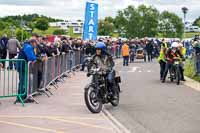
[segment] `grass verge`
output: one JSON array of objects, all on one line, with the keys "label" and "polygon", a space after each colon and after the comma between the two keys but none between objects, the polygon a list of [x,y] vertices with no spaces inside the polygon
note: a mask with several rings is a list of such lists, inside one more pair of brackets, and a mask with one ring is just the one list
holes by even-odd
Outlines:
[{"label": "grass verge", "polygon": [[196,81],[200,82],[200,76],[195,75],[195,69],[194,64],[194,60],[188,59],[187,59],[185,64],[185,68],[184,75]]}]

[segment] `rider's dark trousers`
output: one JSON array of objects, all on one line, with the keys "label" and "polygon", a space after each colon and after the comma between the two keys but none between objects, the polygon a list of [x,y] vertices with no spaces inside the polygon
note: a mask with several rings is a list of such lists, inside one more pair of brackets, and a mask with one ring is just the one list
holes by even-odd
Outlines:
[{"label": "rider's dark trousers", "polygon": [[113,91],[115,94],[115,87],[113,87],[114,84],[113,83],[115,76],[115,71],[114,70],[110,70],[112,71],[108,73],[107,77],[109,86],[112,92]]},{"label": "rider's dark trousers", "polygon": [[148,62],[151,62],[153,57],[152,56],[152,52],[148,52],[147,55],[148,53]]},{"label": "rider's dark trousers", "polygon": [[163,77],[163,79],[161,80],[165,81],[168,71],[172,68],[173,64],[171,63],[166,63],[165,69]]},{"label": "rider's dark trousers", "polygon": [[184,68],[180,66],[180,77],[181,75],[180,79],[183,80],[184,80]]},{"label": "rider's dark trousers", "polygon": [[167,63],[161,60],[159,61],[160,67],[160,79],[162,80],[164,75],[166,64]]}]

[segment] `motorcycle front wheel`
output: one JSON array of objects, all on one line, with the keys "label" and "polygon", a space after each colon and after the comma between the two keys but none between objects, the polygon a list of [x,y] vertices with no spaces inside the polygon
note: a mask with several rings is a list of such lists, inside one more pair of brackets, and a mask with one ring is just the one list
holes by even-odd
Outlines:
[{"label": "motorcycle front wheel", "polygon": [[85,88],[85,91],[84,96],[86,105],[90,112],[94,113],[98,113],[102,111],[102,105],[103,107],[102,102],[98,97],[98,93],[97,95],[96,91],[92,85],[88,86],[90,87]]}]

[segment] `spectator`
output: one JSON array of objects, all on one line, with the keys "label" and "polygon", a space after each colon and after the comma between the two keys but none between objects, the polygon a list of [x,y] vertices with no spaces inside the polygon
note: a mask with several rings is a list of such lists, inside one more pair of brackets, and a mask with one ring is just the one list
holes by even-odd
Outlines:
[{"label": "spectator", "polygon": [[38,85],[37,83],[38,86],[36,87],[41,88],[42,86],[42,79],[44,62],[47,60],[47,56],[45,48],[45,39],[47,39],[42,37],[40,40],[40,43],[37,45],[36,50],[36,54],[35,52],[37,59],[37,65],[38,69],[37,73],[38,77]]},{"label": "spectator", "polygon": [[147,54],[148,58],[148,62],[151,62],[152,61],[152,57],[153,47],[153,43],[152,45],[153,41],[152,40],[150,41],[148,41],[146,47]]},{"label": "spectator", "polygon": [[125,42],[122,47],[122,51],[120,52],[122,52],[123,60],[123,66],[128,66],[129,58],[129,47]]},{"label": "spectator", "polygon": [[67,41],[69,40],[64,40],[62,41],[61,52],[68,53],[71,49],[72,51],[72,49],[69,42]]},{"label": "spectator", "polygon": [[95,46],[94,48],[91,43],[86,43],[83,48],[84,52],[83,64],[82,65],[81,71],[84,71],[85,67],[85,63],[86,63],[88,55],[89,56],[94,55],[95,50]]},{"label": "spectator", "polygon": [[[36,61],[36,56],[34,51],[34,47],[38,46],[37,45],[37,41],[35,39],[31,39],[29,42],[25,42],[22,49],[20,51],[18,57],[18,59],[23,59],[27,61],[25,62],[32,61],[32,62]],[[26,75],[25,71],[25,67],[26,67],[24,62],[18,62],[17,65],[17,70],[19,74],[19,77],[18,94],[21,94],[22,95],[21,99],[18,97],[16,101],[15,102],[15,103],[19,102],[23,102],[21,100],[25,100],[27,96],[25,93],[26,93],[25,86],[24,86],[27,79],[25,79],[25,75]]]},{"label": "spectator", "polygon": [[194,44],[194,58],[195,70],[195,74],[192,76],[196,76],[196,75],[200,76],[200,42],[199,41],[195,41]]},{"label": "spectator", "polygon": [[[7,47],[8,39],[6,34],[4,34],[0,41],[0,46],[1,48],[0,49],[2,50],[1,53],[3,54],[0,55],[1,59],[6,59],[7,55]],[[5,62],[2,62],[3,66],[4,68],[5,66]]]},{"label": "spectator", "polygon": [[[9,59],[13,59],[17,54],[18,50],[22,49],[21,48],[19,41],[15,38],[17,37],[12,37],[12,38],[8,40],[7,48],[8,48],[9,55]],[[14,63],[11,61],[10,60],[8,69],[11,69],[12,71]]]},{"label": "spectator", "polygon": [[56,45],[53,43],[49,43],[48,49],[49,51],[50,56],[54,56],[58,55],[58,51]]}]

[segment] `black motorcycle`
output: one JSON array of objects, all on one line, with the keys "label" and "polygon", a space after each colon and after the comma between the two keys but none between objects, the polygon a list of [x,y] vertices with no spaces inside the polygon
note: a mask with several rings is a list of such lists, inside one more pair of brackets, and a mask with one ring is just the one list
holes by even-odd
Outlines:
[{"label": "black motorcycle", "polygon": [[180,59],[179,58],[175,58],[174,61],[173,65],[170,70],[170,79],[172,83],[175,79],[178,86],[180,83],[181,74],[180,71]]},{"label": "black motorcycle", "polygon": [[91,112],[94,113],[98,113],[102,111],[103,104],[111,103],[114,106],[118,106],[119,102],[119,98],[120,98],[119,94],[120,92],[120,88],[119,84],[121,81],[120,77],[116,77],[113,82],[112,89],[110,85],[109,87],[108,81],[106,78],[107,73],[100,69],[101,68],[96,67],[95,69],[92,68],[88,74],[88,76],[92,76],[92,80],[90,84],[88,84],[85,88],[84,96],[86,105]]}]

